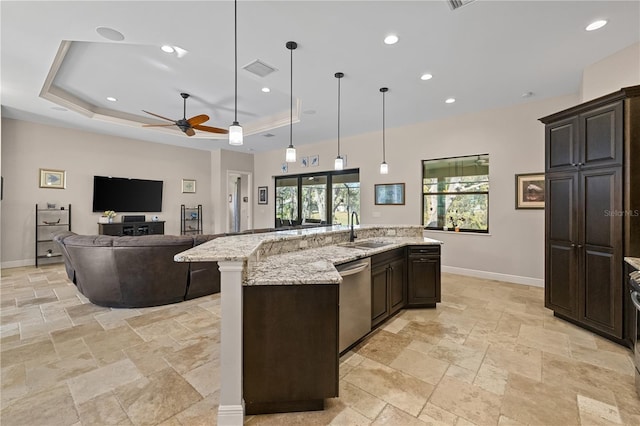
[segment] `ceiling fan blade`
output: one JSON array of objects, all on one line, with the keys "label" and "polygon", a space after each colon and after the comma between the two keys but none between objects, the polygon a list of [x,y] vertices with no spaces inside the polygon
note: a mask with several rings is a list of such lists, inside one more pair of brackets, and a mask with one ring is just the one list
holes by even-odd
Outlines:
[{"label": "ceiling fan blade", "polygon": [[175,120],[161,116],[157,114],[147,111],[143,110],[143,112],[165,120],[170,121],[174,123],[175,123]]},{"label": "ceiling fan blade", "polygon": [[189,136],[194,136],[195,134],[195,130],[194,132],[193,128],[187,128],[185,131],[185,133]]},{"label": "ceiling fan blade", "polygon": [[195,126],[195,125],[199,125],[209,120],[209,116],[205,115],[206,114],[202,114],[200,115],[194,116],[187,120],[190,125]]},{"label": "ceiling fan blade", "polygon": [[227,129],[225,129],[207,126],[197,125],[195,125],[192,127],[198,130],[214,133],[225,134],[229,133]]},{"label": "ceiling fan blade", "polygon": [[168,127],[175,126],[175,124],[173,123],[171,124],[143,124],[142,127]]}]

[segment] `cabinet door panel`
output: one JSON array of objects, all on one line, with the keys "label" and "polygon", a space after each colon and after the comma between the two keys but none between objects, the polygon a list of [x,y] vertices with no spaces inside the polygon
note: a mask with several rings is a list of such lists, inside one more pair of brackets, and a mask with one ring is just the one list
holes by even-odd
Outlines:
[{"label": "cabinet door panel", "polygon": [[621,187],[621,171],[619,167],[614,168],[593,170],[582,172],[581,199],[584,214],[583,221],[584,236],[581,240],[587,245],[606,247],[618,247],[621,243],[622,219],[622,200],[620,191],[616,189]]},{"label": "cabinet door panel", "polygon": [[576,249],[566,244],[548,244],[546,252],[546,271],[545,294],[545,307],[573,318],[577,318],[577,303],[578,301],[576,289],[577,278],[576,273],[577,266]]},{"label": "cabinet door panel", "polygon": [[408,303],[410,306],[421,305],[431,305],[440,302],[440,258],[435,256],[425,256],[417,258],[410,258],[408,269],[409,267]]},{"label": "cabinet door panel", "polygon": [[576,117],[550,124],[546,128],[546,170],[557,170],[573,168],[577,157],[577,141],[578,121]]},{"label": "cabinet door panel", "polygon": [[389,313],[388,307],[387,266],[385,265],[380,267],[372,268],[372,279],[371,283],[372,287],[372,301],[371,306],[372,312],[371,316],[372,320],[372,327],[376,325],[388,317]]},{"label": "cabinet door panel", "polygon": [[577,177],[575,173],[556,173],[547,175],[546,180],[547,196],[546,211],[546,218],[547,236],[548,240],[553,241],[573,242],[577,240],[576,235],[577,228],[576,223],[577,213],[576,208],[577,188]]},{"label": "cabinet door panel", "polygon": [[389,314],[391,315],[404,307],[406,298],[406,282],[405,259],[403,258],[390,263],[389,267],[390,301],[390,310]]},{"label": "cabinet door panel", "polygon": [[580,125],[581,139],[584,144],[581,150],[581,162],[583,167],[610,165],[622,165],[622,142],[623,138],[622,105],[622,101],[601,107],[587,113],[580,115]]},{"label": "cabinet door panel", "polygon": [[586,249],[584,255],[583,282],[581,300],[581,319],[586,323],[599,330],[604,331],[622,339],[622,296],[621,291],[622,285],[621,266],[613,253],[600,250]]}]

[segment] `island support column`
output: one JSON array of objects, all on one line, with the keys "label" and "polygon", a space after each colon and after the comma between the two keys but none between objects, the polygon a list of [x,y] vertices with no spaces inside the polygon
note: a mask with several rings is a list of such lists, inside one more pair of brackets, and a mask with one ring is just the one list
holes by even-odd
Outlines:
[{"label": "island support column", "polygon": [[217,424],[221,426],[242,426],[244,419],[244,409],[242,377],[243,349],[243,292],[242,281],[243,261],[219,261],[218,263],[221,274],[221,330],[220,353],[220,397]]}]

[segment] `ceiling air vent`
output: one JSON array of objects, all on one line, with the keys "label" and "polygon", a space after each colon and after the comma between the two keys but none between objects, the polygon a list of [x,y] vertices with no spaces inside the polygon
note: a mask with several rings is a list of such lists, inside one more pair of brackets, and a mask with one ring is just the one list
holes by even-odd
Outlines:
[{"label": "ceiling air vent", "polygon": [[260,77],[265,77],[273,72],[277,71],[277,69],[257,59],[252,62],[242,68]]},{"label": "ceiling air vent", "polygon": [[269,133],[265,133],[267,134],[262,135],[267,138],[273,137],[276,135]]},{"label": "ceiling air vent", "polygon": [[455,10],[459,8],[475,1],[476,0],[446,0],[452,10]]}]

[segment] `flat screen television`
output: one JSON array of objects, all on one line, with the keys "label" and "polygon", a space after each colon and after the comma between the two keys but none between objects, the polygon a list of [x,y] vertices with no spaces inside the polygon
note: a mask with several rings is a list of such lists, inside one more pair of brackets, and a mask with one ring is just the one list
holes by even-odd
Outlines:
[{"label": "flat screen television", "polygon": [[163,181],[136,179],[123,178],[99,176],[94,176],[93,197],[93,212],[103,212],[107,210],[112,210],[118,213],[125,212],[162,212],[162,203]]}]

